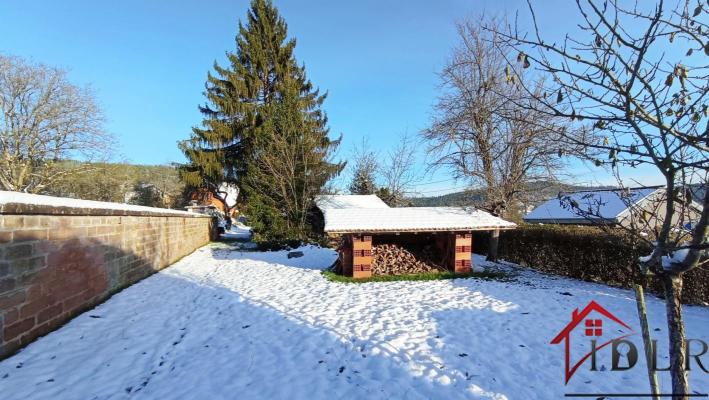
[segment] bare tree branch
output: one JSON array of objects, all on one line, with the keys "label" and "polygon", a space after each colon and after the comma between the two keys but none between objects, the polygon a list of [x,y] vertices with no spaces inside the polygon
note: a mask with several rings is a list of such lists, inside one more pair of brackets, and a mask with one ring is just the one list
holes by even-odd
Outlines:
[{"label": "bare tree branch", "polygon": [[114,140],[103,129],[103,117],[94,97],[89,90],[75,86],[68,82],[65,71],[41,65],[32,65],[17,57],[0,56],[0,189],[36,193],[42,191],[65,175],[78,173],[89,167],[87,163],[75,163],[73,168],[67,168],[67,164],[59,166],[59,162],[68,160],[93,161],[106,159]]}]

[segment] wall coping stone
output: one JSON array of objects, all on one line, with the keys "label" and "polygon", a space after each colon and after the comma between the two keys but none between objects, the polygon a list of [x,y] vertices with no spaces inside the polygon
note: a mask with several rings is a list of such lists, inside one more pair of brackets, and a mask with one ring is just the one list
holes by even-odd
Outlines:
[{"label": "wall coping stone", "polygon": [[126,204],[58,197],[40,195],[18,192],[0,191],[0,215],[60,215],[83,216],[142,216],[210,218],[212,216],[179,210],[158,208]]}]

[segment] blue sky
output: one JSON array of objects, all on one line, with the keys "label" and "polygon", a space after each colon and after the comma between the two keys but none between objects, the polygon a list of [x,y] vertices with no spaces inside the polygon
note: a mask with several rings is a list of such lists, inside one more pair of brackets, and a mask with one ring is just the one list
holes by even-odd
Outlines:
[{"label": "blue sky", "polygon": [[[196,106],[203,102],[202,93],[206,76],[214,61],[223,61],[225,52],[233,49],[238,20],[244,18],[249,1],[150,1],[126,0],[120,1],[66,1],[0,2],[0,52],[67,69],[73,82],[92,86],[107,117],[107,129],[118,137],[120,159],[140,164],[160,164],[184,160],[175,143],[189,136],[191,127],[202,120]],[[289,34],[297,38],[296,57],[304,64],[314,84],[330,93],[324,107],[329,116],[332,135],[344,135],[340,156],[345,159],[364,136],[388,149],[406,132],[414,136],[427,125],[437,94],[438,72],[456,41],[455,22],[467,16],[474,17],[484,13],[513,18],[518,9],[522,25],[528,18],[524,0],[475,1],[471,0],[415,1],[362,0],[347,2],[325,1],[276,1],[277,5],[289,26]],[[546,36],[558,38],[572,28],[576,14],[570,1],[547,0],[538,2],[537,14]],[[423,178],[417,191],[431,195],[441,194],[464,185],[450,181],[444,170]],[[570,167],[569,181],[585,183],[612,183],[613,179],[598,169],[574,163]],[[648,184],[657,182],[640,171],[635,176]],[[421,151],[419,168],[425,168]]]}]

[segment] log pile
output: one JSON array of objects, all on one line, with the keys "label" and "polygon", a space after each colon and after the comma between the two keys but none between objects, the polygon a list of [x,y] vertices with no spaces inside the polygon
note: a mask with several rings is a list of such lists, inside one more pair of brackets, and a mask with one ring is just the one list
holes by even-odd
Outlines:
[{"label": "log pile", "polygon": [[413,274],[438,271],[446,271],[445,267],[439,265],[440,257],[432,246],[425,246],[419,250],[415,249],[407,249],[401,246],[393,244],[381,244],[372,247],[372,275],[392,275]]}]

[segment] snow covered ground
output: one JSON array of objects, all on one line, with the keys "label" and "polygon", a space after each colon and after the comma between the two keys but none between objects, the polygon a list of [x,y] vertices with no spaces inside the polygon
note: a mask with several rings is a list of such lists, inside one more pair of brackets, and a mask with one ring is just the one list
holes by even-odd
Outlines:
[{"label": "snow covered ground", "polygon": [[234,223],[230,230],[221,235],[224,239],[234,240],[247,241],[251,239],[252,235],[251,228],[240,224]]},{"label": "snow covered ground", "polygon": [[[553,399],[569,392],[647,392],[647,381],[641,365],[626,372],[610,372],[607,359],[599,358],[599,371],[592,372],[584,365],[565,387],[563,379],[564,358],[563,345],[553,346],[548,343],[570,321],[572,311],[594,299],[633,327],[638,327],[632,292],[545,275],[528,270],[498,265],[517,274],[509,281],[464,280],[347,284],[328,282],[318,270],[331,264],[335,256],[331,250],[305,247],[303,257],[288,259],[286,251],[262,253],[233,251],[222,247],[203,247],[167,269],[115,295],[109,301],[80,316],[0,364],[0,398],[5,399],[196,399],[301,398],[306,399],[371,398],[412,398]],[[685,310],[688,337],[709,339],[709,308],[688,306]],[[649,299],[651,324],[660,343],[660,354],[666,354],[663,302],[654,297]],[[709,393],[709,375],[693,370],[690,376],[693,391]],[[661,376],[664,391],[669,391],[669,377],[664,372]],[[485,262],[477,256],[473,261],[479,265]]]}]

